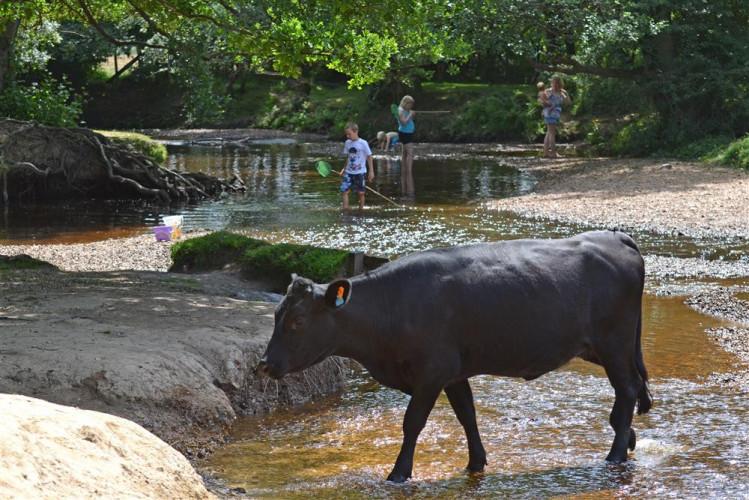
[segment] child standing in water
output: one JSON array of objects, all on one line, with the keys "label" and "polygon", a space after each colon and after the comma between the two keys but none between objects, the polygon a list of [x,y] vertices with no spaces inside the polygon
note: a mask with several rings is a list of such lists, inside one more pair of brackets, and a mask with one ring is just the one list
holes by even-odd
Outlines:
[{"label": "child standing in water", "polygon": [[[374,173],[372,153],[368,143],[359,137],[358,133],[359,129],[357,123],[350,123],[346,125],[345,132],[347,139],[344,145],[343,154],[347,155],[347,159],[343,169],[341,170],[342,180],[340,187],[342,195],[342,205],[344,210],[349,209],[349,192],[352,188],[357,193],[360,209],[364,209],[366,184],[367,179],[370,183],[374,178]],[[365,174],[368,174],[366,181]]]},{"label": "child standing in water", "polygon": [[415,125],[414,120],[415,112],[413,108],[415,101],[410,95],[406,95],[401,100],[398,110],[398,130],[399,140],[402,145],[402,156],[401,161],[402,167],[411,168],[413,163],[413,142],[415,131]]}]

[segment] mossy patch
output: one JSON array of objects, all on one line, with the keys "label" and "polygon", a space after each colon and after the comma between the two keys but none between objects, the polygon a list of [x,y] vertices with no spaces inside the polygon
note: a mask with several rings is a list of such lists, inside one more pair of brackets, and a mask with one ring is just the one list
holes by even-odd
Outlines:
[{"label": "mossy patch", "polygon": [[169,270],[186,272],[207,271],[221,269],[228,265],[237,262],[242,255],[248,250],[262,246],[266,246],[270,243],[225,231],[219,231],[201,237],[193,238],[174,244],[171,249],[171,255],[173,263]]},{"label": "mossy patch", "polygon": [[218,231],[205,236],[194,238],[175,244],[171,249],[173,264],[169,270],[187,272],[218,270],[234,264],[238,267],[245,278],[264,282],[275,291],[283,291],[290,280],[290,274],[295,273],[321,283],[326,283],[337,277],[346,275],[349,265],[349,252],[340,250],[285,243],[275,244],[224,231]]},{"label": "mossy patch", "polygon": [[46,269],[57,269],[55,266],[45,261],[36,259],[24,254],[12,256],[4,256],[0,255],[0,271],[17,270]]},{"label": "mossy patch", "polygon": [[146,135],[133,132],[102,130],[96,130],[96,132],[108,138],[114,143],[120,145],[128,146],[143,154],[159,164],[163,164],[166,160],[167,156],[167,151],[165,146]]},{"label": "mossy patch", "polygon": [[320,283],[326,283],[339,276],[344,275],[349,253],[345,251],[301,245],[283,243],[259,247],[246,251],[240,260],[243,273],[250,276],[268,280],[277,287],[282,287],[289,283],[291,274],[296,273]]}]

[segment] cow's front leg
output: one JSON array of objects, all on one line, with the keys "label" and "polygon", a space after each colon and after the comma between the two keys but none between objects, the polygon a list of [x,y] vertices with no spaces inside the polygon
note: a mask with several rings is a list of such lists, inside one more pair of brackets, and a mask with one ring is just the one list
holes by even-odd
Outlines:
[{"label": "cow's front leg", "polygon": [[403,424],[403,443],[393,469],[387,479],[394,482],[400,483],[405,481],[411,477],[413,465],[413,458],[416,444],[419,434],[423,428],[430,413],[441,390],[441,387],[433,388],[421,388],[414,391],[405,413]]},{"label": "cow's front leg", "polygon": [[476,416],[472,392],[468,380],[464,380],[445,387],[445,392],[452,407],[458,419],[464,428],[466,434],[469,452],[469,462],[466,470],[472,472],[482,472],[486,464],[486,453],[481,441],[476,420]]}]

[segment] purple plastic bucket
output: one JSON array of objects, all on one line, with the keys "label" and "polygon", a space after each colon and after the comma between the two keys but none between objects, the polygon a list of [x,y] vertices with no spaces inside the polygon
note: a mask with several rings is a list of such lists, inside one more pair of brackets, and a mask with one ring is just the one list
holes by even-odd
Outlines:
[{"label": "purple plastic bucket", "polygon": [[172,228],[173,227],[164,225],[162,226],[157,226],[153,227],[153,231],[156,239],[156,241],[170,241]]}]

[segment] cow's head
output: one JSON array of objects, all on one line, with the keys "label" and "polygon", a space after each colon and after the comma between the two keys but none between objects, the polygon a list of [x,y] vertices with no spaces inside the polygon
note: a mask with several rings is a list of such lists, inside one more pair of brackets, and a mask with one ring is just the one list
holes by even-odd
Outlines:
[{"label": "cow's head", "polygon": [[336,349],[336,313],[349,302],[351,294],[351,282],[347,280],[338,280],[326,285],[317,284],[308,279],[292,275],[292,282],[288,288],[286,295],[276,308],[274,332],[264,355],[257,368],[258,372],[278,379],[290,372],[300,371],[321,361],[331,354]]}]

